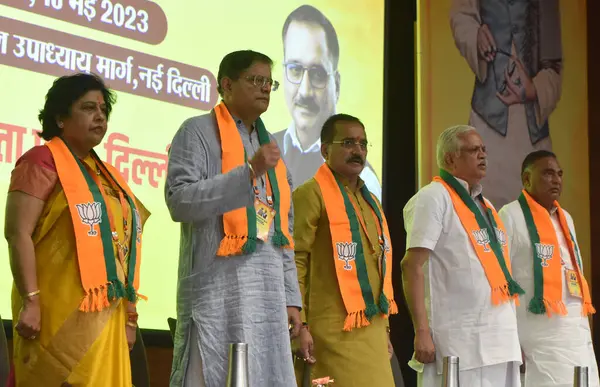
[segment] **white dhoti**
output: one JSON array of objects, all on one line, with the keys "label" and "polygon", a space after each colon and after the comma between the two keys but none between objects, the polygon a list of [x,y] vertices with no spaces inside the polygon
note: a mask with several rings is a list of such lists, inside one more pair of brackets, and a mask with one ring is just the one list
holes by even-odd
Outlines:
[{"label": "white dhoti", "polygon": [[590,387],[600,387],[598,371],[588,319],[581,316],[581,307],[579,302],[573,302],[567,305],[568,311],[568,316],[553,316],[550,320],[545,316],[524,316],[520,321],[524,321],[521,339],[522,346],[525,357],[526,370],[525,375],[525,387],[573,387],[574,366],[588,366],[588,378]]},{"label": "white dhoti", "polygon": [[[519,370],[519,364],[516,362],[510,362],[461,371],[459,373],[460,387],[520,387],[521,385]],[[418,387],[438,387],[442,386],[442,375],[437,373],[436,364],[432,363],[424,366],[423,372],[418,374]]]}]

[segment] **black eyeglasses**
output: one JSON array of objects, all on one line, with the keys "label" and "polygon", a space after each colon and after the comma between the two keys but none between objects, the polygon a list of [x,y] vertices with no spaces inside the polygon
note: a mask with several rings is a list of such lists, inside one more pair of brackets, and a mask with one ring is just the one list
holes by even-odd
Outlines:
[{"label": "black eyeglasses", "polygon": [[306,71],[311,85],[311,86],[318,89],[326,88],[329,78],[333,73],[329,73],[323,66],[318,65],[307,67],[297,63],[284,63],[287,80],[293,84],[300,84]]},{"label": "black eyeglasses", "polygon": [[272,92],[277,90],[279,86],[279,82],[269,78],[259,75],[252,75],[250,76],[246,76],[245,79],[251,82],[255,87],[264,88],[267,84]]},{"label": "black eyeglasses", "polygon": [[367,140],[365,140],[343,139],[345,140],[331,141],[331,144],[341,144],[342,146],[343,147],[347,149],[351,149],[358,145],[364,151],[369,150],[367,149],[371,146],[370,145]]}]

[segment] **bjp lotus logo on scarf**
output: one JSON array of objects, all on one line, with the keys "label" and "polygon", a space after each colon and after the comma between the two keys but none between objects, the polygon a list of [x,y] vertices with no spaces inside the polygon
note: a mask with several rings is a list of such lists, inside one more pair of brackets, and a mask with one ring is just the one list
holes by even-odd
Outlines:
[{"label": "bjp lotus logo on scarf", "polygon": [[101,217],[102,213],[101,208],[101,203],[96,202],[89,203],[76,204],[77,211],[80,218],[83,224],[91,226],[88,232],[88,236],[98,236],[98,231],[93,227],[97,224],[101,223]]},{"label": "bjp lotus logo on scarf", "polygon": [[482,246],[484,252],[489,252],[491,251],[488,246],[490,242],[490,240],[487,229],[481,229],[477,230],[473,230],[472,232],[473,236],[475,239],[477,244]]},{"label": "bjp lotus logo on scarf", "polygon": [[354,260],[355,260],[356,250],[357,243],[353,242],[337,242],[336,244],[338,259],[344,261],[345,265],[343,266],[344,270],[350,271],[354,267],[349,263]]},{"label": "bjp lotus logo on scarf", "polygon": [[547,267],[550,265],[547,261],[551,259],[553,255],[554,246],[549,244],[537,243],[535,244],[536,252],[537,256],[540,258],[542,267]]},{"label": "bjp lotus logo on scarf", "polygon": [[506,246],[507,242],[506,234],[500,229],[498,228],[494,228],[496,236],[497,239],[501,246]]}]

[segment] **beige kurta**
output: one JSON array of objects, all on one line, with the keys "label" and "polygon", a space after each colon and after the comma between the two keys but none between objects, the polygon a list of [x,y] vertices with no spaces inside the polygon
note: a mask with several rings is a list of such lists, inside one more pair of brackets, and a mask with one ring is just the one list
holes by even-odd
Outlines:
[{"label": "beige kurta", "polygon": [[[312,178],[293,192],[293,201],[296,214],[294,225],[295,255],[300,288],[303,300],[303,321],[307,322],[314,341],[314,355],[318,362],[312,367],[311,379],[328,376],[335,380],[335,386],[344,387],[361,387],[366,386],[393,387],[394,383],[387,349],[388,337],[386,330],[388,326],[388,319],[381,315],[374,316],[370,326],[354,329],[350,332],[343,332],[343,326],[347,313],[341,295],[336,274],[330,229],[324,201],[318,183]],[[369,206],[358,190],[354,193],[346,186],[346,192],[359,206],[367,228],[371,243],[362,229],[360,230],[369,280],[377,304],[382,290],[382,284],[379,274],[379,258],[382,252],[378,240],[376,220],[371,211]],[[296,365],[296,374],[300,386],[305,363],[299,360]]]}]

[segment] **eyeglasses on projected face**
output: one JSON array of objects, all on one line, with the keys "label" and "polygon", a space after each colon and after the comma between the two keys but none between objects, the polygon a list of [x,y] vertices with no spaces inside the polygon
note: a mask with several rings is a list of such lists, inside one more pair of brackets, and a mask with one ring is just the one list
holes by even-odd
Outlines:
[{"label": "eyeglasses on projected face", "polygon": [[324,67],[320,65],[315,65],[310,67],[306,67],[297,63],[284,63],[287,80],[293,84],[301,84],[305,72],[307,73],[310,83],[313,88],[322,89],[326,87],[330,76],[333,74],[326,71]]},{"label": "eyeglasses on projected face", "polygon": [[249,81],[256,87],[263,88],[267,85],[269,86],[270,90],[271,91],[275,91],[277,90],[279,86],[279,82],[269,78],[259,75],[254,75],[250,76],[246,76],[245,79]]}]

